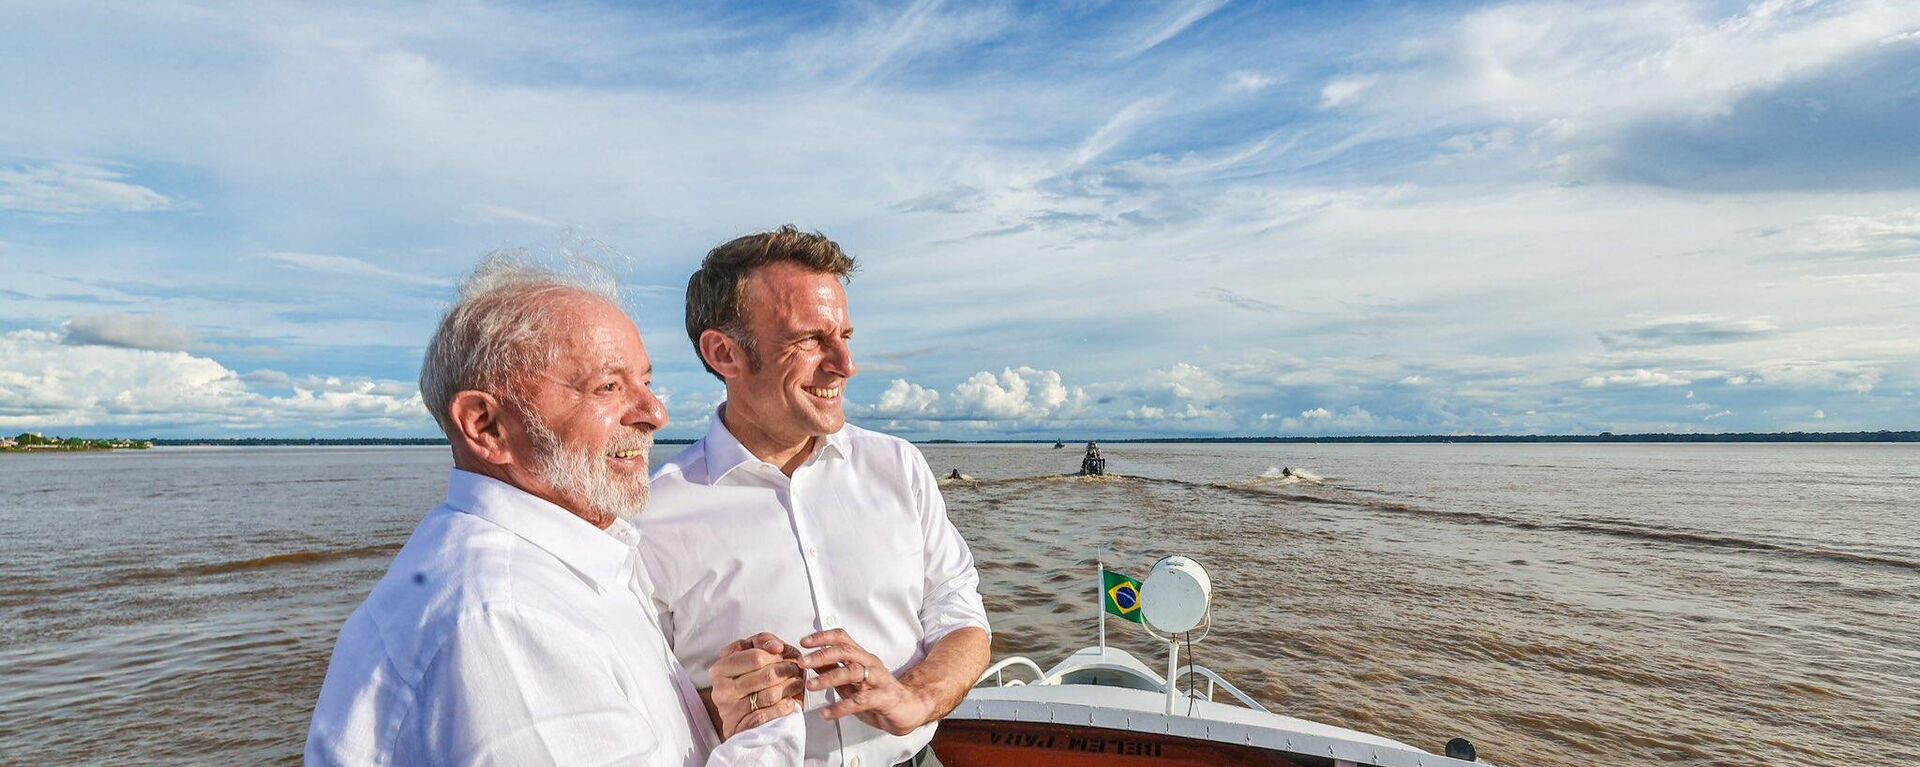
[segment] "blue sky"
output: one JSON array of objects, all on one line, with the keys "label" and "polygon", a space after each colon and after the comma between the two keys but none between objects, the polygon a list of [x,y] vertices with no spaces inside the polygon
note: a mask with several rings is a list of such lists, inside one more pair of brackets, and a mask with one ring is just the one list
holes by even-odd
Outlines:
[{"label": "blue sky", "polygon": [[917,438],[1920,429],[1920,5],[1899,2],[1621,3],[1163,3],[727,5],[466,2],[441,4],[1,3],[0,54],[0,427],[72,434],[323,436],[432,435],[414,385],[420,352],[458,277],[497,246],[582,247],[618,267],[672,407],[671,436],[697,435],[721,393],[680,332],[680,289],[706,248],[735,235],[790,223],[830,234],[862,261],[849,291],[863,372],[848,386],[855,421]]}]

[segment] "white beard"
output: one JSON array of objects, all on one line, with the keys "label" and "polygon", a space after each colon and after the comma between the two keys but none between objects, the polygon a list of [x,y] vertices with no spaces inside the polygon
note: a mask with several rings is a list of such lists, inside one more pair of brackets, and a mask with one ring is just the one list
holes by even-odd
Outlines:
[{"label": "white beard", "polygon": [[[628,486],[615,477],[605,455],[570,449],[535,414],[522,410],[534,451],[530,469],[554,491],[584,499],[590,512],[630,520],[642,513],[648,502],[649,490],[644,473],[637,487]],[[607,451],[638,450],[646,456],[652,447],[652,435],[648,433],[616,439]]]}]

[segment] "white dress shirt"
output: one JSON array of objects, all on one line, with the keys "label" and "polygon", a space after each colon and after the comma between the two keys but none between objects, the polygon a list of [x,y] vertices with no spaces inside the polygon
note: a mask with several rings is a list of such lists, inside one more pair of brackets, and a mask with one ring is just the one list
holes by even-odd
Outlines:
[{"label": "white dress shirt", "polygon": [[337,642],[313,718],[305,753],[308,765],[798,765],[805,733],[796,714],[737,735],[720,745],[687,673],[669,651],[655,621],[635,547],[637,531],[622,520],[603,531],[555,505],[491,478],[454,469],[446,501],[425,517],[365,602],[348,619]]},{"label": "white dress shirt", "polygon": [[[701,688],[711,686],[705,671],[722,646],[764,630],[792,643],[816,631],[840,628],[897,674],[921,660],[935,643],[958,628],[989,628],[971,550],[948,518],[936,479],[919,451],[909,442],[849,425],[817,442],[814,453],[790,477],[749,453],[726,428],[717,412],[705,437],[656,469],[649,508],[638,520],[644,563],[655,587],[652,595],[673,650]],[[838,697],[829,691],[806,694],[807,765],[842,767],[888,767],[913,755],[933,737],[932,723],[904,736],[894,736],[849,717],[827,723],[816,711]]]}]

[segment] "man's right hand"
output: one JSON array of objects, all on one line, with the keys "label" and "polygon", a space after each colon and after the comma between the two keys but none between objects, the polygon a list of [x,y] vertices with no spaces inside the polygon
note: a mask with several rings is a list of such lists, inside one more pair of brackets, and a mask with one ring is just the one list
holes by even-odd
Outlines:
[{"label": "man's right hand", "polygon": [[800,710],[804,700],[803,671],[796,661],[802,656],[798,648],[790,645],[769,633],[763,632],[745,639],[737,640],[722,649],[710,672],[711,689],[702,692],[722,739]]}]

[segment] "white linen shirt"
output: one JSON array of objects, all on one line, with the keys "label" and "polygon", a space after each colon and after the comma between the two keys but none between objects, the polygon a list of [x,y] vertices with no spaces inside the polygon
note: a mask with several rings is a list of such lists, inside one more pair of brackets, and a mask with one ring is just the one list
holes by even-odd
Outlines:
[{"label": "white linen shirt", "polygon": [[[655,587],[653,595],[673,651],[691,671],[696,686],[711,687],[705,671],[725,644],[765,630],[791,643],[817,631],[840,628],[897,674],[921,660],[936,641],[965,626],[989,630],[971,550],[950,521],[936,480],[918,449],[904,440],[848,425],[818,442],[814,453],[788,478],[777,467],[751,455],[725,427],[717,411],[705,437],[659,467],[654,474],[649,509],[638,520],[643,561]],[[842,767],[889,767],[914,755],[933,737],[933,723],[895,737],[850,717],[828,723],[816,711],[838,697],[825,690],[806,694],[807,765]]]},{"label": "white linen shirt", "polygon": [[365,602],[351,615],[340,634],[316,707],[304,755],[309,765],[710,765],[799,765],[804,731],[796,714],[740,734],[720,745],[687,673],[667,649],[650,607],[631,524],[619,520],[603,531],[562,508],[503,482],[455,469],[445,503],[424,518]]}]

